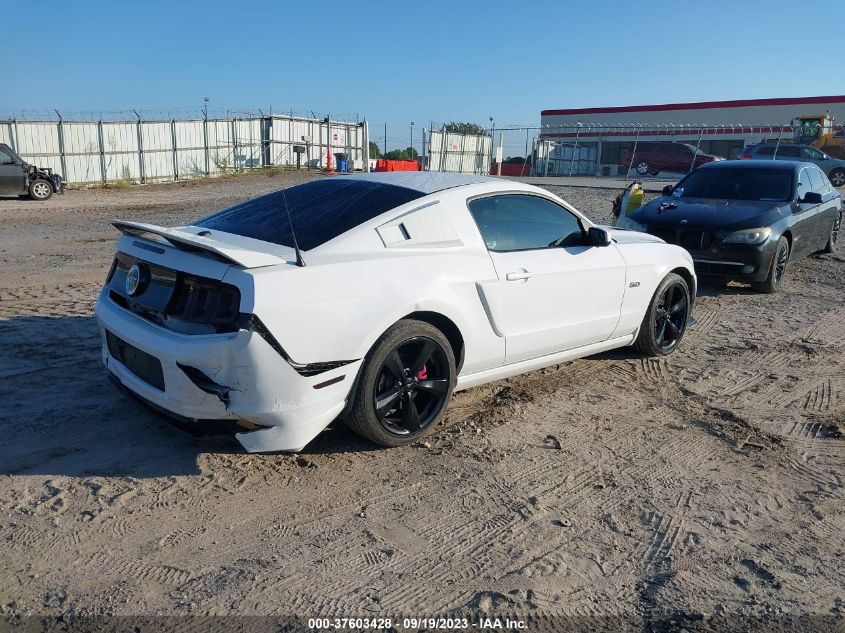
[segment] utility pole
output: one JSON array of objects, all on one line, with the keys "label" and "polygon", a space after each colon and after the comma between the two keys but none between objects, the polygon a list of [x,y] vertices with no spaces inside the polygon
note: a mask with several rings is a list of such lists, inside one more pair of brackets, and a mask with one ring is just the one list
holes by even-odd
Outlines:
[{"label": "utility pole", "polygon": [[414,151],[413,144],[413,135],[414,123],[413,120],[410,124],[410,149],[409,156],[412,160],[414,159],[413,152]]},{"label": "utility pole", "polygon": [[383,150],[383,156],[387,154],[387,124],[385,121],[384,128]]}]

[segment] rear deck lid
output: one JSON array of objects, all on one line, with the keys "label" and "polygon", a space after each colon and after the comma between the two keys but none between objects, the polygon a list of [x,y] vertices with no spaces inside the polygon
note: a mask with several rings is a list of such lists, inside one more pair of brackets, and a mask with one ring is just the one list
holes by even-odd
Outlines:
[{"label": "rear deck lid", "polygon": [[182,250],[195,252],[200,251],[210,254],[229,263],[233,263],[245,268],[256,268],[281,264],[295,264],[296,258],[294,250],[287,246],[275,244],[252,238],[197,226],[188,226],[169,228],[144,223],[118,220],[111,223],[125,235],[142,238],[154,242],[161,242]]}]

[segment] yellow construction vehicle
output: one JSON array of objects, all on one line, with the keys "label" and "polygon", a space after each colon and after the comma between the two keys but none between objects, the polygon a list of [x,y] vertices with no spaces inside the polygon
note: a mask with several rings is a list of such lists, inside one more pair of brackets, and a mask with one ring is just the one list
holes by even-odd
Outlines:
[{"label": "yellow construction vehicle", "polygon": [[795,118],[792,122],[794,138],[792,142],[813,146],[835,158],[845,159],[845,126],[834,126],[834,117],[830,113],[822,115],[807,115]]}]

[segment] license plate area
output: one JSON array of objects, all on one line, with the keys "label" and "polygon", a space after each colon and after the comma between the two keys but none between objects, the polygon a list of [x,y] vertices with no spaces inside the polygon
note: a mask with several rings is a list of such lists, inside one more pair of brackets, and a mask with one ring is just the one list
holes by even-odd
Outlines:
[{"label": "license plate area", "polygon": [[140,379],[159,390],[164,391],[165,387],[162,365],[159,359],[129,344],[110,332],[106,331],[107,344],[110,355],[121,363],[131,372]]}]

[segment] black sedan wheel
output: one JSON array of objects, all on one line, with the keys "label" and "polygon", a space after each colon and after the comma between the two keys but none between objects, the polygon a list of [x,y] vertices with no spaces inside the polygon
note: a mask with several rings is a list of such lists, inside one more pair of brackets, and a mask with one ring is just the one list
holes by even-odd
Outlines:
[{"label": "black sedan wheel", "polygon": [[762,292],[771,294],[777,291],[786,273],[790,253],[790,249],[788,241],[785,237],[780,237],[778,241],[767,278],[764,282],[754,284],[754,288]]},{"label": "black sedan wheel", "polygon": [[835,219],[831,229],[828,242],[823,251],[825,253],[834,254],[838,252],[838,240],[841,228],[842,214],[841,211]]},{"label": "black sedan wheel", "polygon": [[671,354],[679,345],[685,333],[689,319],[691,303],[688,285],[682,277],[671,272],[666,276],[658,287],[654,295],[641,325],[639,333],[634,345],[637,350],[648,356],[659,356]]},{"label": "black sedan wheel", "polygon": [[352,430],[378,444],[391,447],[405,445],[418,439],[442,418],[455,385],[456,375],[454,355],[450,343],[441,331],[428,323],[412,320],[402,320],[395,325],[382,336],[366,359],[355,396],[355,403],[347,422]]}]

